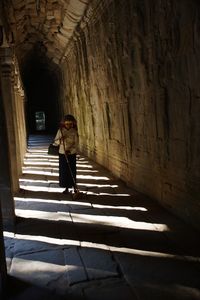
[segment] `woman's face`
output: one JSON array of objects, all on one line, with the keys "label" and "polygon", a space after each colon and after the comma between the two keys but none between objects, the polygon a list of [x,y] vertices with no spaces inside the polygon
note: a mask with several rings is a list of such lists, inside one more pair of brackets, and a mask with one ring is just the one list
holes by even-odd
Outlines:
[{"label": "woman's face", "polygon": [[66,121],[64,122],[66,129],[69,129],[73,127],[73,122],[71,121]]}]

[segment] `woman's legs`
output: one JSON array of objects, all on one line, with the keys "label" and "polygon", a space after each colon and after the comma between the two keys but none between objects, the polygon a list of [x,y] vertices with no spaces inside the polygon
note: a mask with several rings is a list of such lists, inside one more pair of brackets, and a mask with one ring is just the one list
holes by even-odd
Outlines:
[{"label": "woman's legs", "polygon": [[[67,156],[68,160],[68,163],[64,154],[59,154],[59,183],[61,187],[65,187],[66,189],[74,187],[74,181],[76,182],[76,154],[70,155]],[[72,171],[72,176],[71,174]],[[69,167],[70,165],[70,169]],[[70,170],[71,168],[71,172]],[[73,174],[73,178],[72,177]],[[74,178],[74,180],[72,179]]]}]

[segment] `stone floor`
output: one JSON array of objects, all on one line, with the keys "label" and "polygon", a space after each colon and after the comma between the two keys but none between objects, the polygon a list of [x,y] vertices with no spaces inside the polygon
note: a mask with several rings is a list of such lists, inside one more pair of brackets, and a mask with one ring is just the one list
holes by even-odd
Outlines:
[{"label": "stone floor", "polygon": [[6,299],[13,300],[79,299],[90,300],[167,300],[195,300],[200,299],[200,252],[199,233],[161,207],[157,203],[127,187],[109,172],[89,159],[80,155],[77,160],[78,174],[77,179],[78,185],[83,194],[77,199],[62,194],[63,189],[58,186],[58,159],[47,155],[48,137],[40,136],[31,136],[24,164],[23,174],[20,179],[20,192],[15,197],[16,212],[17,218],[16,233],[4,232],[8,272],[9,276],[8,282],[9,290]]}]

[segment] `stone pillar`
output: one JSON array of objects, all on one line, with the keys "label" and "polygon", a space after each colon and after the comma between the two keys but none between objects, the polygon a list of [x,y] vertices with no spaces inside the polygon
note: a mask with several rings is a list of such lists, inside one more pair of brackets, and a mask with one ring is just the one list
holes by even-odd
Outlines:
[{"label": "stone pillar", "polygon": [[6,287],[7,273],[6,263],[4,247],[3,234],[2,214],[1,211],[1,200],[0,203],[0,298],[3,299],[3,295],[5,291]]},{"label": "stone pillar", "polygon": [[1,164],[0,173],[0,198],[2,209],[3,222],[4,226],[13,228],[15,217],[14,208],[13,193],[18,191],[19,187],[18,178],[17,161],[16,148],[16,143],[14,123],[15,116],[13,108],[13,97],[12,68],[12,62],[13,52],[11,48],[0,48],[0,116],[1,114],[0,123],[0,160]]},{"label": "stone pillar", "polygon": [[19,71],[17,67],[18,65],[16,60],[15,62],[14,90],[15,102],[14,100],[15,118],[15,123],[16,121],[15,128],[15,134],[17,143],[16,144],[17,153],[18,157],[17,156],[18,170],[18,174],[21,175],[22,168],[24,159],[24,156],[26,152],[26,147],[27,145],[26,140],[26,134],[25,113],[25,104],[24,100],[25,98],[20,76]]},{"label": "stone pillar", "polygon": [[17,130],[16,113],[15,99],[14,88],[14,67],[13,60],[14,54],[12,48],[0,48],[0,60],[1,66],[0,64],[1,76],[1,84],[2,94],[4,109],[7,132],[8,139],[10,164],[11,174],[11,178],[12,190],[15,194],[19,189],[17,159],[18,161],[17,152],[17,147],[18,143],[16,135]]}]

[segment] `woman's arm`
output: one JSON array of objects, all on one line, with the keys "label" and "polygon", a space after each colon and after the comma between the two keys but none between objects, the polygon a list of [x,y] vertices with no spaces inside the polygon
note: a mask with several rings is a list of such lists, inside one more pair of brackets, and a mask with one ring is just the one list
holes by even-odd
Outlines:
[{"label": "woman's arm", "polygon": [[61,137],[61,135],[60,128],[57,132],[57,133],[54,139],[54,143],[52,144],[56,145],[60,145]]}]

